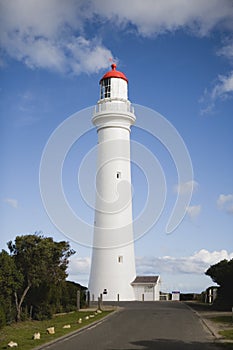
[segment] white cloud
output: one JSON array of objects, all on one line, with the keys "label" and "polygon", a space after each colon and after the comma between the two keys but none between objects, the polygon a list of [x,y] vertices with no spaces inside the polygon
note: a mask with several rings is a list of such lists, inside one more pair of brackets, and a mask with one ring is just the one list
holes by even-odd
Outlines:
[{"label": "white cloud", "polygon": [[[233,28],[233,15],[232,2],[228,0],[210,0],[191,0],[187,1],[183,0],[168,0],[164,1],[156,0],[134,0],[133,6],[126,6],[126,0],[113,1],[97,0],[92,2],[93,11],[100,15],[103,18],[107,18],[122,27],[127,27],[128,23],[134,26],[139,34],[143,36],[154,36],[169,32],[173,32],[177,30],[184,29],[189,33],[202,37],[207,35],[215,28],[220,26],[226,28],[230,32]],[[213,111],[216,99],[225,99],[231,96],[233,91],[233,71],[227,74],[218,76],[212,89],[206,90],[203,97],[201,98],[202,106],[201,114],[209,113]],[[229,59],[233,58],[233,43],[229,40],[218,52],[219,55],[223,55]]]},{"label": "white cloud", "polygon": [[18,200],[13,198],[6,198],[5,197],[4,202],[8,204],[12,207],[16,209],[18,208]]},{"label": "white cloud", "polygon": [[223,56],[224,56],[228,59],[233,59],[233,38],[227,38],[223,44],[223,47],[222,48],[218,50],[217,54]]},{"label": "white cloud", "polygon": [[90,269],[91,261],[89,257],[80,257],[72,256],[70,259],[68,269],[68,279],[72,281],[77,281],[75,282],[79,283],[84,286],[88,286],[88,284]]},{"label": "white cloud", "polygon": [[205,35],[220,22],[224,22],[226,25],[231,26],[231,20],[233,17],[231,3],[227,0],[222,0],[221,3],[217,0],[189,0],[188,2],[184,0],[168,0],[164,1],[158,0],[134,0],[132,5],[130,0],[127,7],[127,0],[121,0],[115,1],[111,0],[107,1],[103,0],[94,0],[92,3],[92,11],[103,17],[113,21],[117,24],[122,26],[129,23],[133,24],[141,35],[148,36],[159,34],[169,31],[174,31],[183,28],[187,28],[191,31],[201,36]]},{"label": "white cloud", "polygon": [[85,275],[89,274],[90,268],[90,258],[88,257],[84,257],[80,258],[73,256],[75,257],[71,257],[68,270],[69,275],[74,275],[78,276],[81,275]]},{"label": "white cloud", "polygon": [[[111,21],[120,30],[133,25],[139,35],[148,36],[158,35],[162,33],[175,31],[182,28],[200,36],[207,35],[216,25],[220,24],[232,28],[233,18],[231,2],[227,0],[191,0],[187,1],[181,0],[134,0],[133,7],[131,0],[120,0],[116,1],[94,0],[69,0],[65,1],[61,0],[0,0],[1,11],[0,16],[0,29],[1,35],[0,42],[3,52],[17,60],[24,62],[29,68],[40,68],[58,71],[58,72],[75,74],[96,72],[102,68],[107,68],[109,64],[108,60],[112,55],[110,49],[104,46],[98,38],[98,28],[102,28],[107,21]],[[87,21],[96,25],[95,37],[91,37],[84,28]],[[223,86],[227,87],[227,81]]]},{"label": "white cloud", "polygon": [[232,71],[226,75],[219,75],[218,78],[216,85],[214,87],[211,92],[211,99],[213,100],[217,100],[215,99],[220,98],[224,99],[230,96],[231,93],[233,93],[233,71]]},{"label": "white cloud", "polygon": [[195,206],[191,206],[187,207],[187,212],[188,216],[192,219],[196,218],[200,213],[201,211],[201,205],[197,205]]},{"label": "white cloud", "polygon": [[233,214],[233,194],[229,194],[225,195],[224,194],[220,194],[217,200],[217,204],[219,208],[220,209],[224,210],[230,214]]},{"label": "white cloud", "polygon": [[218,199],[217,202],[218,205],[221,206],[228,202],[232,202],[233,200],[233,195],[231,194],[223,195],[225,194],[220,194]]},{"label": "white cloud", "polygon": [[65,73],[78,74],[82,72],[90,73],[98,71],[101,68],[106,68],[109,64],[108,60],[112,55],[110,51],[106,48],[95,38],[85,38],[83,28],[84,23],[90,14],[86,7],[85,1],[67,0],[66,2],[59,0],[32,0],[29,2],[26,0],[0,0],[1,11],[0,16],[0,28],[1,34],[0,43],[3,50],[10,56],[25,63],[29,68],[41,68],[53,70]]},{"label": "white cloud", "polygon": [[[205,286],[211,283],[208,278],[205,278],[205,272],[210,266],[215,264],[224,259],[228,260],[233,259],[233,252],[229,253],[225,250],[215,251],[211,252],[205,249],[202,249],[190,256],[180,257],[165,256],[159,257],[136,257],[136,269],[138,275],[156,274],[160,274],[162,279],[163,288],[167,285],[168,290],[173,289],[172,285],[168,288],[168,284],[174,284],[174,286],[179,287],[184,290],[184,289],[193,291],[196,290],[201,290],[206,288]],[[72,256],[68,268],[69,280],[73,280],[86,286],[88,285],[91,261],[90,257],[80,257]],[[201,282],[201,278],[204,278],[204,285],[197,285]],[[186,275],[184,277],[180,275]]]},{"label": "white cloud", "polygon": [[139,257],[136,259],[137,271],[138,274],[161,274],[165,273],[172,274],[195,274],[199,275],[203,275],[210,265],[213,265],[224,259],[229,260],[233,258],[233,252],[229,253],[225,250],[209,252],[207,249],[203,249],[190,256],[184,257],[173,257],[169,256],[157,257]]},{"label": "white cloud", "polygon": [[[213,111],[217,100],[224,100],[233,97],[233,71],[231,71],[226,74],[219,74],[215,80],[211,89],[206,89],[203,96],[200,100],[204,107],[202,109],[201,114],[205,114]],[[227,38],[223,44],[223,47],[217,51],[217,55],[226,57],[233,64],[233,38]]]},{"label": "white cloud", "polygon": [[110,50],[106,49],[102,44],[95,39],[91,40],[88,40],[80,36],[81,37],[73,37],[71,41],[66,45],[65,49],[69,52],[70,56],[70,68],[74,74],[78,74],[82,72],[92,73],[100,70],[101,68],[108,67],[109,63],[109,60],[112,55]]},{"label": "white cloud", "polygon": [[182,195],[183,195],[194,192],[198,189],[198,185],[199,186],[197,182],[193,180],[189,181],[186,181],[188,182],[178,184],[174,186],[174,191],[179,194]]}]

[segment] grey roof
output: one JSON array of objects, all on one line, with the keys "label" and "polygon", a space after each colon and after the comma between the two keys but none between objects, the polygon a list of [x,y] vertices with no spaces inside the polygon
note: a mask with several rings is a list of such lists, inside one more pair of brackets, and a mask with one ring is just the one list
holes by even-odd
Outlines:
[{"label": "grey roof", "polygon": [[158,282],[159,276],[137,276],[133,282],[130,284],[156,284]]}]

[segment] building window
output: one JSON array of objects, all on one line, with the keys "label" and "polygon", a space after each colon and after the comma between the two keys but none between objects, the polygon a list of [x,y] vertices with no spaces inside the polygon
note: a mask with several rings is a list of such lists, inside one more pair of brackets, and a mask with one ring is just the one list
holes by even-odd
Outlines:
[{"label": "building window", "polygon": [[116,174],[116,178],[119,179],[121,178],[121,172],[117,172]]},{"label": "building window", "polygon": [[106,98],[110,98],[111,94],[111,80],[112,79],[108,78],[101,81],[101,99]]},{"label": "building window", "polygon": [[118,256],[118,263],[123,263],[123,256]]},{"label": "building window", "polygon": [[153,285],[149,285],[144,287],[144,291],[145,293],[149,293],[153,292]]}]

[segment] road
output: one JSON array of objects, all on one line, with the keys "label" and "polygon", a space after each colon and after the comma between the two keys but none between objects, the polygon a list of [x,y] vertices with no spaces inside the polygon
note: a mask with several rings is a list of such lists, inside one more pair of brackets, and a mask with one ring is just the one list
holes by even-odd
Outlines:
[{"label": "road", "polygon": [[209,332],[204,328],[199,318],[189,307],[182,303],[168,301],[170,302],[134,302],[121,304],[123,310],[119,311],[95,325],[91,325],[88,329],[82,331],[70,337],[43,348],[47,350],[119,350],[141,349],[148,350],[154,349],[169,350],[213,350],[222,349],[219,345],[213,342],[213,338]]}]

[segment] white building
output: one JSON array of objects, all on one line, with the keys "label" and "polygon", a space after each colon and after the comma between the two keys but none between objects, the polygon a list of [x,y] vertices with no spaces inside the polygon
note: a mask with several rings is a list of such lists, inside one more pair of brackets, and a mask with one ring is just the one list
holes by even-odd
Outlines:
[{"label": "white building", "polygon": [[141,301],[156,301],[160,300],[160,284],[161,286],[160,276],[137,276],[133,282],[131,283],[134,289],[135,297],[136,300]]},{"label": "white building", "polygon": [[100,81],[100,99],[97,104],[92,120],[97,129],[98,135],[98,147],[96,181],[96,197],[94,231],[94,236],[91,269],[88,290],[89,288],[91,300],[96,300],[102,293],[104,300],[135,300],[134,290],[131,282],[136,278],[133,234],[132,213],[131,177],[130,154],[130,128],[134,123],[136,119],[128,97],[128,80],[124,74],[116,70],[116,65],[112,63],[112,70],[106,73]]},{"label": "white building", "polygon": [[179,301],[180,299],[180,291],[172,291],[172,301]]}]

